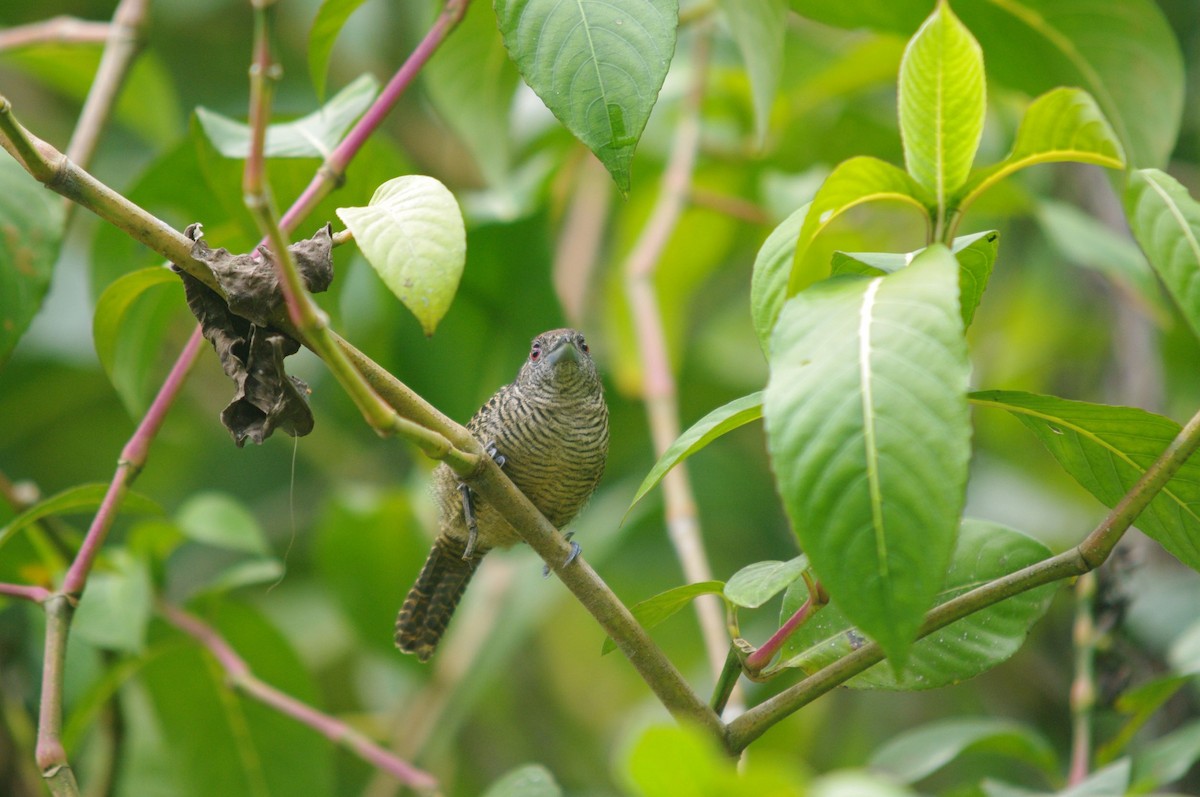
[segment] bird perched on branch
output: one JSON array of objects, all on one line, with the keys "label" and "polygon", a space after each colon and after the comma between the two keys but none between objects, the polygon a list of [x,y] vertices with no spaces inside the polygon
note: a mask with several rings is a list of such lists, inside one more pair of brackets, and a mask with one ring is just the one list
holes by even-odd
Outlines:
[{"label": "bird perched on branch", "polygon": [[[467,428],[535,507],[557,528],[562,529],[578,514],[593,492],[604,470],[608,447],[608,415],[602,385],[583,334],[571,329],[557,329],[537,335],[515,381],[499,389],[468,422]],[[495,509],[470,490],[445,463],[434,471],[433,490],[439,513],[439,531],[425,565],[400,609],[395,630],[396,647],[426,662],[431,657],[468,582],[482,558],[490,549],[508,547],[522,540],[518,533]]]}]

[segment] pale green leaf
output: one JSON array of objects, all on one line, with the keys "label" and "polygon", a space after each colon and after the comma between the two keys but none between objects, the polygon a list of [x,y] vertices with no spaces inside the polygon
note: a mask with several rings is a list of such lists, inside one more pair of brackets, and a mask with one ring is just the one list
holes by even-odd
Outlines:
[{"label": "pale green leaf", "polygon": [[[43,518],[56,515],[86,514],[99,507],[110,487],[108,483],[93,483],[72,487],[38,502],[13,518],[0,529],[0,546],[4,545],[14,534]],[[127,491],[122,499],[120,510],[123,514],[158,514],[163,511],[156,502],[139,493]]]},{"label": "pale green leaf", "polygon": [[[717,581],[705,581],[673,588],[635,604],[630,610],[633,615],[645,629],[651,629],[677,613],[696,597],[707,594],[722,594],[725,582]],[[616,645],[611,638],[606,638],[602,647],[602,656],[616,649]]]},{"label": "pale green leaf", "polygon": [[[990,278],[998,250],[999,231],[988,231],[954,238],[952,250],[960,266],[959,278],[960,298],[964,326],[969,327]],[[905,266],[924,250],[923,248],[907,254],[885,253],[853,253],[835,252],[831,266],[832,274],[857,274],[867,276],[877,276],[895,271]]]},{"label": "pale green leaf", "polygon": [[338,35],[351,15],[362,4],[364,0],[322,0],[309,33],[308,52],[308,62],[310,77],[318,97],[324,99],[328,68],[333,47]]},{"label": "pale green leaf", "polygon": [[978,43],[945,2],[940,3],[910,41],[900,65],[898,100],[899,120],[908,173],[934,198],[939,233],[951,207],[955,193],[967,179],[982,133],[986,108],[986,91],[982,53]]},{"label": "pale green leaf", "polygon": [[[886,200],[900,201],[917,207],[928,220],[929,200],[925,191],[906,173],[890,163],[868,156],[858,156],[847,160],[838,165],[821,186],[809,207],[798,237],[794,263],[799,266],[812,242],[821,231],[839,216],[854,207],[867,202]],[[796,279],[802,270],[793,267],[790,271],[788,286],[789,295],[797,289]]]},{"label": "pale green leaf", "polygon": [[920,255],[909,267],[881,278],[833,278],[807,289],[785,304],[772,341],[769,379],[764,406],[769,451],[784,505],[804,552],[835,603],[900,665],[940,587],[953,549],[964,498],[970,431],[965,395],[969,370],[958,301],[958,265],[948,249],[938,244]]},{"label": "pale green leaf", "polygon": [[[374,100],[379,88],[377,80],[369,74],[364,74],[349,84],[317,111],[293,121],[268,125],[263,153],[269,158],[324,158],[328,156],[354,122],[361,116]],[[201,106],[196,108],[196,117],[208,138],[222,155],[228,158],[243,159],[249,154],[251,139],[249,126]]]},{"label": "pale green leaf", "polygon": [[161,354],[161,324],[153,324],[153,311],[149,330],[133,311],[139,300],[154,288],[164,285],[179,286],[169,297],[174,307],[182,308],[182,287],[178,275],[165,267],[153,267],[128,273],[109,285],[98,300],[93,319],[93,341],[101,364],[130,414],[145,410],[148,376]]},{"label": "pale green leaf", "polygon": [[48,289],[62,239],[63,206],[60,198],[48,191],[6,153],[0,156],[0,227],[5,233],[0,236],[0,365],[6,360],[36,314]]},{"label": "pale green leaf", "polygon": [[896,784],[888,779],[876,776],[866,772],[851,770],[838,770],[822,776],[814,780],[809,790],[805,792],[806,797],[918,797],[913,791]]},{"label": "pale green leaf", "polygon": [[265,555],[270,552],[263,531],[254,516],[240,503],[231,497],[222,493],[202,492],[192,496],[178,510],[175,520],[184,535],[192,540],[221,548]]},{"label": "pale green leaf", "polygon": [[1057,772],[1058,762],[1054,748],[1044,737],[1032,729],[1011,720],[987,717],[944,720],[912,729],[890,739],[872,755],[869,766],[874,770],[905,784],[913,784],[932,774],[963,754],[969,752],[985,752],[1032,765],[1051,777]]},{"label": "pale green leaf", "polygon": [[482,797],[561,797],[562,791],[549,770],[538,764],[529,764],[510,771],[492,783]]},{"label": "pale green leaf", "polygon": [[630,509],[663,479],[673,467],[726,433],[762,417],[762,390],[755,393],[735,400],[712,411],[695,423],[670,445],[642,482],[630,504]]},{"label": "pale green leaf", "polygon": [[451,304],[465,265],[466,251],[466,233],[460,209],[453,195],[435,178],[408,174],[380,185],[367,207],[337,208],[337,214],[353,234],[362,253],[387,286],[416,317],[427,335],[431,336]]},{"label": "pale green leaf", "polygon": [[[1049,585],[1014,596],[974,613],[917,641],[912,647],[906,668],[900,677],[886,663],[874,666],[849,681],[847,686],[864,689],[919,690],[951,685],[975,676],[1007,660],[1021,647],[1031,626],[1046,612],[1057,586]],[[935,599],[939,605],[984,583],[1045,559],[1052,554],[1044,544],[1020,532],[992,523],[967,518],[962,524],[945,580]],[[862,646],[865,639],[834,603],[822,608],[785,643],[782,659],[770,671],[797,668],[810,675]],[[781,621],[792,615],[809,598],[806,585],[798,580],[786,593],[781,610]]]},{"label": "pale green leaf", "polygon": [[1134,235],[1195,333],[1200,335],[1200,206],[1180,183],[1166,173],[1153,169],[1137,170],[1131,174],[1125,198],[1128,219]]},{"label": "pale green leaf", "polygon": [[991,186],[1017,171],[1038,164],[1067,161],[1092,164],[1115,169],[1124,169],[1124,153],[1118,138],[1091,96],[1080,89],[1058,88],[1038,97],[1028,108],[1018,129],[1012,150],[1006,158],[997,164],[978,170],[962,188],[956,203],[961,213]]},{"label": "pale green leaf", "polygon": [[[1107,507],[1114,507],[1179,434],[1180,425],[1167,418],[1135,408],[1101,405],[1015,391],[985,391],[971,394],[972,404],[1007,410],[1031,430],[1070,475]],[[1135,521],[1138,528],[1191,568],[1200,570],[1200,462],[1193,458],[1183,464],[1180,469]]]},{"label": "pale green leaf", "polygon": [[770,233],[759,250],[753,267],[751,281],[751,312],[755,330],[764,353],[768,351],[771,334],[780,311],[788,295],[788,284],[795,260],[797,245],[801,229],[811,205],[806,203],[792,213]]},{"label": "pale green leaf", "polygon": [[800,556],[787,561],[767,561],[754,563],[743,568],[733,575],[726,584],[724,590],[725,597],[735,605],[747,608],[757,608],[799,579],[808,565],[807,557]]},{"label": "pale green leaf", "polygon": [[674,53],[678,15],[678,0],[611,0],[601,3],[548,0],[496,0],[494,6],[505,45],[523,78],[561,122],[599,158],[623,193],[629,193],[631,159],[666,75]]},{"label": "pale green leaf", "polygon": [[741,54],[750,81],[759,145],[765,140],[771,109],[782,71],[787,10],[786,0],[757,0],[753,3],[742,0],[719,0],[718,4],[725,16],[733,38]]},{"label": "pale green leaf", "polygon": [[1133,755],[1130,783],[1130,790],[1135,793],[1147,793],[1177,781],[1185,775],[1200,758],[1200,721],[1192,721],[1151,742],[1146,748]]}]

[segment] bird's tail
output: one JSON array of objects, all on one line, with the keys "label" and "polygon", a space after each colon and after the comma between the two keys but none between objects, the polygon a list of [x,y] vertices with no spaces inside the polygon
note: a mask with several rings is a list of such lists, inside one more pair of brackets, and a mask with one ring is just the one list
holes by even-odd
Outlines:
[{"label": "bird's tail", "polygon": [[438,536],[415,583],[409,592],[399,612],[395,628],[395,643],[401,652],[415,654],[420,661],[425,662],[432,656],[469,581],[486,551],[476,550],[469,559],[462,559],[466,543],[444,534]]}]

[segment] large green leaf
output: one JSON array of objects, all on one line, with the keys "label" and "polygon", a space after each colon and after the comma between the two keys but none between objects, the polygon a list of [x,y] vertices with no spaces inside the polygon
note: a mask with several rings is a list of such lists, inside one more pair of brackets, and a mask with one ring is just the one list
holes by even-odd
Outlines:
[{"label": "large green leaf", "polygon": [[1050,777],[1056,772],[1058,760],[1053,746],[1040,734],[1030,728],[1007,719],[988,717],[944,720],[912,729],[890,739],[871,756],[870,767],[904,784],[915,784],[966,752],[988,752],[1035,766]]},{"label": "large green leaf", "polygon": [[1200,206],[1180,183],[1166,173],[1153,169],[1143,169],[1131,174],[1125,197],[1128,219],[1134,235],[1196,334],[1200,335]]},{"label": "large green leaf", "polygon": [[[325,158],[340,141],[345,133],[372,103],[379,89],[377,80],[369,74],[364,74],[349,84],[317,111],[290,122],[272,124],[267,128],[264,149],[265,156],[272,158]],[[220,153],[228,158],[243,159],[249,155],[251,139],[249,126],[201,106],[196,108],[196,116],[205,133]]]},{"label": "large green leaf", "polygon": [[62,240],[63,207],[59,198],[44,188],[5,153],[0,158],[0,229],[6,231],[0,237],[0,365],[6,360],[38,311],[50,283],[53,268]]},{"label": "large green leaf", "polygon": [[787,298],[789,278],[793,268],[799,236],[811,205],[807,203],[794,211],[770,233],[758,251],[753,268],[751,280],[751,312],[753,324],[764,353],[768,351],[771,334],[782,307]]},{"label": "large green leaf", "polygon": [[[641,601],[633,606],[630,611],[644,628],[650,629],[670,618],[697,597],[707,594],[723,594],[724,583],[720,581],[704,581],[673,588]],[[602,655],[609,653],[616,649],[616,645],[611,638],[606,638],[602,647]]]},{"label": "large green leaf", "polygon": [[466,251],[466,232],[460,209],[453,195],[435,178],[418,175],[407,175],[390,180],[379,187],[367,207],[337,208],[337,215],[353,233],[360,250],[388,287],[416,317],[427,335],[431,336],[453,300],[465,265]]},{"label": "large green leaf", "polygon": [[758,138],[760,142],[765,140],[771,109],[783,66],[787,8],[786,0],[759,0],[755,2],[740,0],[719,0],[718,4],[728,22],[731,33],[744,61],[751,86]]},{"label": "large green leaf", "polygon": [[[999,232],[993,230],[955,238],[952,245],[952,251],[959,263],[960,304],[965,328],[969,327],[990,278],[998,250]],[[906,254],[890,253],[851,253],[835,252],[831,266],[832,274],[857,274],[872,276],[894,272],[910,263],[924,248]]]},{"label": "large green leaf", "polygon": [[[1135,408],[1101,405],[1015,391],[985,391],[971,394],[972,404],[1008,410],[1030,429],[1071,476],[1108,508],[1115,506],[1178,435],[1181,427],[1170,419]],[[1136,520],[1136,526],[1190,567],[1200,571],[1200,462],[1194,458],[1185,463]]]},{"label": "large green leaf", "polygon": [[770,454],[783,502],[803,549],[834,602],[900,665],[942,582],[950,559],[964,499],[970,432],[965,394],[969,369],[958,301],[958,264],[947,248],[938,244],[917,257],[908,268],[877,278],[834,278],[803,291],[786,304],[774,334],[764,410]]},{"label": "large green leaf", "polygon": [[[1183,109],[1184,93],[1184,65],[1178,44],[1161,9],[1150,0],[954,0],[953,9],[973,33],[984,51],[990,80],[1036,95],[1061,86],[1078,86],[1093,95],[1121,141],[1130,164],[1137,166],[1163,166],[1175,145]],[[789,0],[794,9],[811,18],[848,28],[872,27],[909,36],[929,10],[929,0],[841,0]]]},{"label": "large green leaf", "polygon": [[1200,758],[1200,721],[1192,721],[1155,740],[1133,756],[1130,789],[1134,793],[1148,793],[1175,782],[1188,773]]},{"label": "large green leaf", "polygon": [[1029,106],[1018,129],[1012,151],[1000,163],[978,170],[962,188],[958,202],[959,209],[964,210],[991,186],[1018,170],[1037,164],[1067,161],[1093,164],[1115,169],[1124,169],[1124,153],[1118,138],[1091,96],[1080,89],[1059,88],[1040,96]]},{"label": "large green leaf", "polygon": [[[139,270],[125,275],[109,285],[101,295],[93,317],[93,340],[100,362],[127,410],[136,416],[145,410],[151,386],[152,369],[162,354],[162,330],[174,311],[185,314],[181,284],[178,276],[168,268],[159,266]],[[170,302],[147,303],[142,312],[138,312],[143,296],[162,285],[176,286],[170,293]]]},{"label": "large green leaf", "polygon": [[631,159],[674,55],[678,9],[677,0],[610,0],[604,3],[549,0],[496,0],[494,5],[504,43],[523,78],[559,120],[601,160],[622,192],[629,193]]},{"label": "large green leaf", "polygon": [[[1029,629],[1047,610],[1056,586],[1049,585],[1014,596],[962,619],[917,641],[912,647],[906,669],[900,677],[886,664],[876,665],[848,682],[853,688],[917,690],[940,687],[971,678],[1007,660],[1022,646]],[[991,580],[1050,557],[1050,551],[1042,543],[1022,533],[993,523],[965,518],[944,583],[935,599],[940,604]],[[771,670],[797,668],[811,674],[860,647],[864,638],[836,605],[825,606],[785,643],[782,659]],[[785,596],[781,612],[781,621],[792,615],[809,597],[805,583],[797,580]]]},{"label": "large green leaf", "polygon": [[511,156],[510,137],[510,113],[519,75],[506,53],[489,2],[471,3],[459,27],[440,46],[422,72],[430,96],[438,111],[467,145],[489,185],[500,186],[509,176]]},{"label": "large green leaf", "polygon": [[89,576],[85,593],[79,604],[71,630],[98,647],[140,654],[144,645],[147,625],[150,619],[153,594],[150,574],[145,562],[123,548],[108,552]]},{"label": "large green leaf", "polygon": [[986,90],[982,54],[979,45],[945,2],[940,2],[909,43],[900,66],[898,101],[899,119],[908,173],[935,199],[938,238],[956,191],[967,179],[982,133],[986,108]]},{"label": "large green leaf", "polygon": [[644,479],[631,502],[630,509],[647,493],[656,486],[673,467],[726,433],[762,417],[763,392],[759,392],[737,399],[710,412],[694,424],[670,445]]},{"label": "large green leaf", "polygon": [[179,509],[176,516],[176,521],[180,529],[188,539],[221,548],[255,554],[266,554],[270,552],[263,531],[255,518],[239,501],[223,493],[201,492],[190,497]]},{"label": "large green leaf", "polygon": [[[163,774],[165,792],[182,797],[261,797],[268,795],[333,793],[333,749],[329,741],[311,729],[265,705],[234,692],[225,674],[209,653],[191,639],[154,624],[151,633],[151,643],[172,639],[177,642],[147,662],[138,676],[152,699],[161,735],[166,740],[172,764]],[[205,618],[244,660],[259,679],[304,702],[317,705],[317,691],[304,664],[279,632],[252,610],[235,604],[221,603],[214,618]]]}]

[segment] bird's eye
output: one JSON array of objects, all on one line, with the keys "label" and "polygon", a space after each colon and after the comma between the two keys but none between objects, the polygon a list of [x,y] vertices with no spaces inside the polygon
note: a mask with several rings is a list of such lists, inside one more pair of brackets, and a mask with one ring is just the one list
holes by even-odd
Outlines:
[{"label": "bird's eye", "polygon": [[541,352],[541,343],[534,343],[531,349],[529,357],[531,361],[536,361],[539,359]]},{"label": "bird's eye", "polygon": [[589,347],[584,338],[580,337],[578,341],[581,351],[586,354],[590,353]]}]

